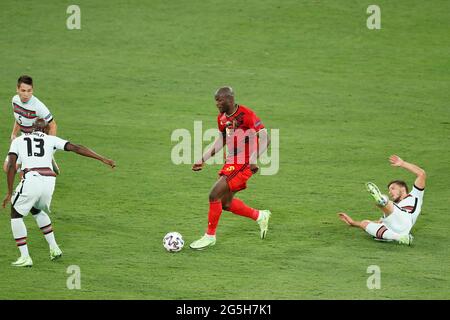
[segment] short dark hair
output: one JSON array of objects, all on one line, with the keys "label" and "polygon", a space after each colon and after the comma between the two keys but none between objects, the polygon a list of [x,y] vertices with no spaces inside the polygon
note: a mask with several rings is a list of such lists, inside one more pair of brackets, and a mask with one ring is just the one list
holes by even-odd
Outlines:
[{"label": "short dark hair", "polygon": [[27,75],[23,75],[19,77],[17,82],[17,86],[19,87],[21,83],[25,83],[25,84],[33,86],[33,81],[32,77],[31,77]]},{"label": "short dark hair", "polygon": [[388,189],[392,184],[396,184],[400,186],[405,188],[407,193],[409,192],[408,186],[407,186],[406,182],[405,182],[402,180],[394,180],[388,183],[390,184],[387,185]]},{"label": "short dark hair", "polygon": [[229,96],[234,97],[234,90],[229,86],[225,86],[220,88],[215,92],[215,96]]},{"label": "short dark hair", "polygon": [[47,126],[47,122],[43,119],[39,118],[33,123],[33,131],[37,131],[44,132]]}]

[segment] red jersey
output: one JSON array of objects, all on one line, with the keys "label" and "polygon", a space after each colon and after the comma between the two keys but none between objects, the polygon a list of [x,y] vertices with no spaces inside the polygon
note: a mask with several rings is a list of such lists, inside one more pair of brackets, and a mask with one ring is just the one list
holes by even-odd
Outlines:
[{"label": "red jersey", "polygon": [[261,121],[252,110],[242,105],[237,105],[236,111],[231,115],[226,115],[226,113],[220,113],[217,118],[219,131],[223,134],[226,139],[226,143],[228,151],[226,163],[241,164],[248,164],[250,157],[257,149],[258,140],[255,134],[265,127],[264,126]]}]

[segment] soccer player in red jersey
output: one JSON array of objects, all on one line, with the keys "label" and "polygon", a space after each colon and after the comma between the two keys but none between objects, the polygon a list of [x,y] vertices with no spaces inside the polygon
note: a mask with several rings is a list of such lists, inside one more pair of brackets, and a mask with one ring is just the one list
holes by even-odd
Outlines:
[{"label": "soccer player in red jersey", "polygon": [[256,160],[267,148],[270,143],[268,134],[261,121],[252,110],[245,106],[236,104],[234,98],[234,93],[232,87],[220,87],[215,94],[215,99],[219,114],[217,119],[219,130],[223,135],[215,141],[213,146],[203,155],[202,159],[194,163],[192,170],[200,171],[206,161],[217,153],[226,145],[228,150],[225,164],[219,172],[219,178],[210,190],[209,199],[208,225],[205,235],[200,239],[190,244],[190,248],[200,250],[216,244],[216,229],[223,209],[235,214],[250,218],[259,223],[261,240],[266,237],[269,219],[271,214],[270,210],[259,210],[249,207],[240,200],[233,197],[236,193],[246,188],[246,182],[252,175],[258,171]]}]

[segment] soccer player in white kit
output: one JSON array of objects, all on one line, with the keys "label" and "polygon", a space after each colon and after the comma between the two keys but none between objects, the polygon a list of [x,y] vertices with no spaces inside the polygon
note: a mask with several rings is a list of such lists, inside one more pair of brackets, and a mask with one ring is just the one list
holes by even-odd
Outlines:
[{"label": "soccer player in white kit", "polygon": [[[8,192],[3,201],[3,208],[11,201],[11,226],[13,235],[21,254],[20,258],[11,265],[19,267],[31,267],[33,263],[28,251],[27,242],[27,230],[22,218],[31,212],[49,245],[50,251],[50,259],[53,260],[60,257],[62,252],[56,243],[51,221],[48,215],[55,186],[56,174],[51,168],[53,154],[58,150],[72,151],[83,156],[94,158],[114,168],[115,162],[96,153],[92,150],[83,146],[74,144],[55,136],[45,134],[46,122],[42,119],[37,119],[33,125],[33,131],[22,135],[14,140],[11,144],[8,156],[8,167],[7,178]],[[16,173],[16,161],[20,157],[23,176],[13,195],[13,186]]]},{"label": "soccer player in white kit", "polygon": [[389,159],[392,166],[401,167],[411,172],[417,176],[411,192],[408,192],[408,186],[404,181],[398,180],[391,181],[388,185],[391,201],[387,196],[382,194],[376,185],[370,182],[366,184],[367,189],[375,200],[377,205],[383,211],[383,216],[380,220],[373,222],[369,220],[359,221],[355,221],[345,213],[339,213],[339,218],[348,225],[361,228],[371,235],[377,240],[388,241],[396,241],[401,244],[411,245],[414,237],[409,233],[416,222],[422,208],[426,178],[426,174],[424,170],[416,165],[405,161],[396,155],[392,155]]},{"label": "soccer player in white kit", "polygon": [[[12,141],[18,136],[19,132],[26,133],[32,132],[32,126],[35,120],[39,118],[44,119],[48,125],[47,130],[49,135],[56,136],[57,128],[56,122],[48,108],[38,98],[33,95],[33,79],[29,76],[23,75],[19,77],[16,90],[17,94],[12,99],[13,114],[15,119],[10,139]],[[54,159],[52,165],[55,172],[59,175],[59,169]],[[3,168],[6,173],[7,167],[8,156],[4,163]]]}]

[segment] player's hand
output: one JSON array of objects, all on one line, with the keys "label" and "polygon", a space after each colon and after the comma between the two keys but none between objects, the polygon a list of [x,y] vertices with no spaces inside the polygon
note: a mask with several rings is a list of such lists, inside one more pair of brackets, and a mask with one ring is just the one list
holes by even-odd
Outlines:
[{"label": "player's hand", "polygon": [[6,208],[6,205],[10,202],[11,198],[11,194],[8,193],[5,197],[3,201],[2,206],[4,208]]},{"label": "player's hand", "polygon": [[250,169],[253,174],[257,173],[259,169],[259,167],[255,164],[250,164]]},{"label": "player's hand", "polygon": [[102,162],[106,164],[107,166],[108,164],[111,168],[115,168],[116,165],[114,160],[108,159],[103,159]]},{"label": "player's hand", "polygon": [[398,156],[396,155],[391,155],[389,159],[390,162],[392,166],[396,166],[398,167],[402,166],[404,161]]},{"label": "player's hand", "polygon": [[341,212],[339,214],[338,212],[339,219],[346,223],[347,225],[352,226],[354,225],[354,222],[351,217],[346,214],[347,213]]},{"label": "player's hand", "polygon": [[203,164],[204,164],[203,161],[201,162],[194,163],[193,167],[192,165],[192,170],[194,171],[198,171],[202,170]]}]

